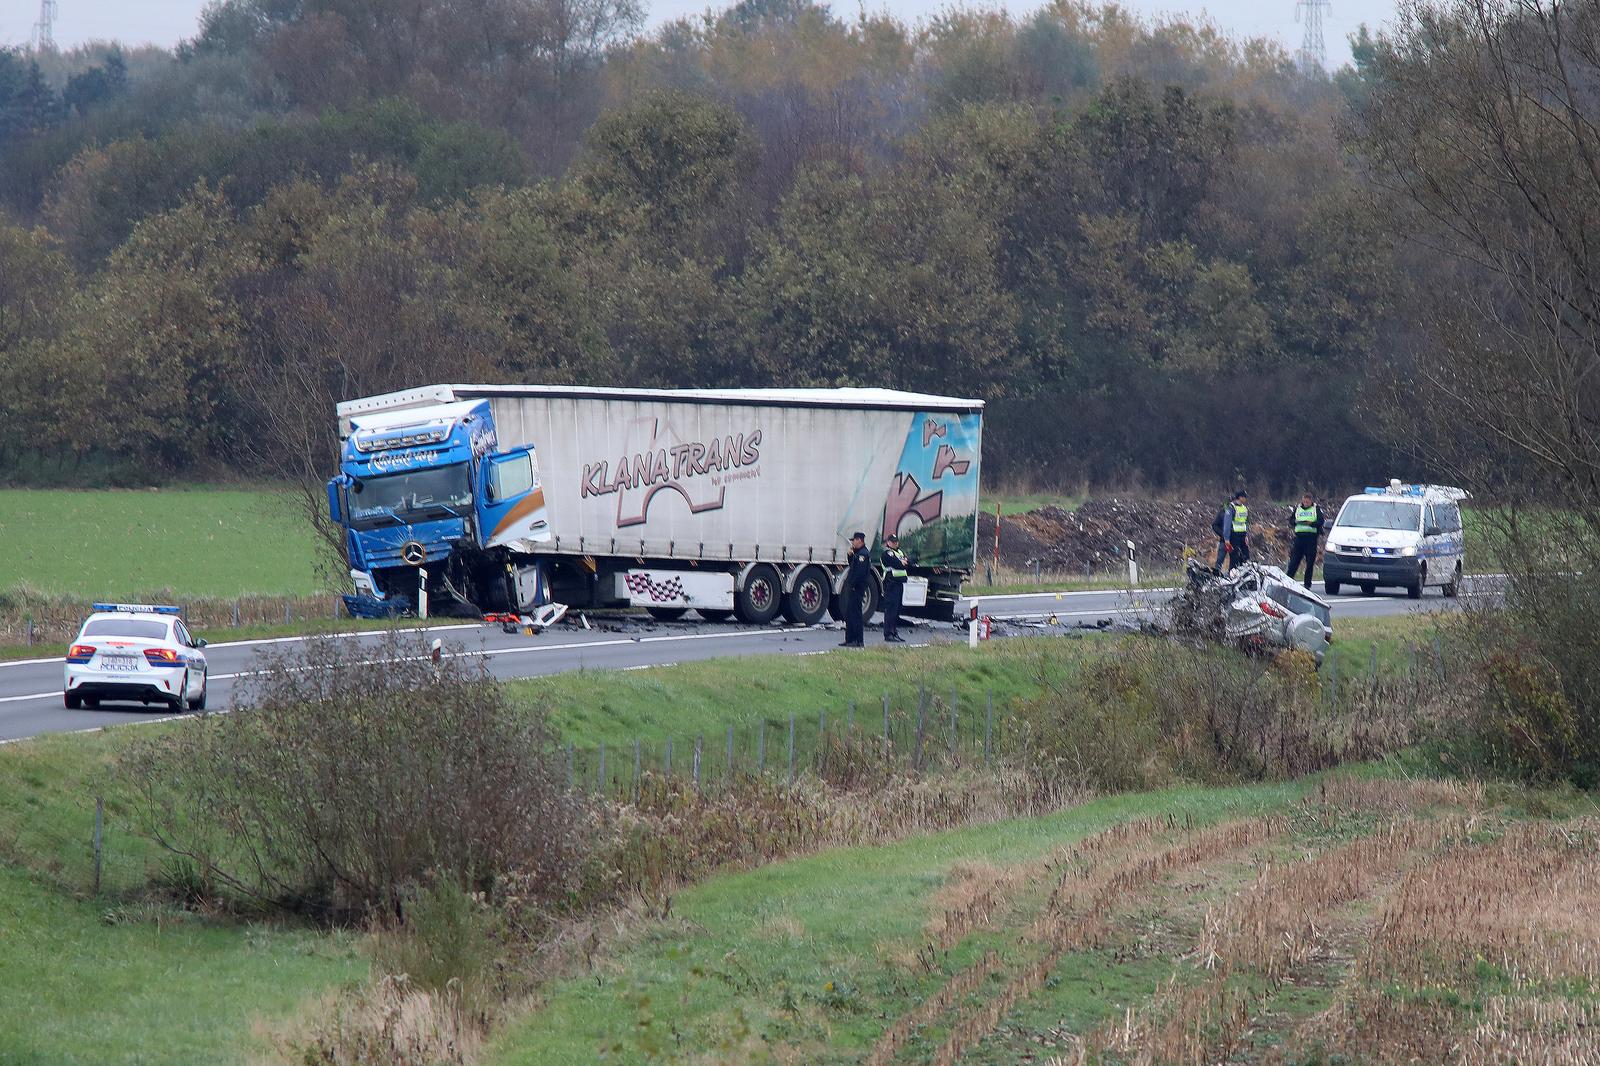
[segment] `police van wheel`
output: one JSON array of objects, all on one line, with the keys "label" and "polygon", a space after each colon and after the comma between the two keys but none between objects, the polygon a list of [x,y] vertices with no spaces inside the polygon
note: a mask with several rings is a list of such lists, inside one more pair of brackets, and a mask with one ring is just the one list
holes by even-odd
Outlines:
[{"label": "police van wheel", "polygon": [[1374,595],[1376,590],[1376,585],[1372,583],[1362,583],[1360,587],[1363,595],[1368,596]]},{"label": "police van wheel", "polygon": [[792,589],[786,594],[783,608],[785,617],[796,624],[815,625],[829,612],[831,594],[831,586],[826,573],[820,567],[808,566],[802,570],[796,578]]},{"label": "police van wheel", "polygon": [[1451,581],[1442,587],[1443,595],[1449,598],[1456,598],[1459,594],[1462,578],[1462,571],[1459,562],[1455,567]]},{"label": "police van wheel", "polygon": [[1325,594],[1329,596],[1336,596],[1340,594],[1341,584],[1338,582],[1325,579]]},{"label": "police van wheel", "polygon": [[1409,599],[1420,599],[1428,581],[1426,565],[1424,564],[1419,570],[1418,576],[1413,584],[1406,586],[1406,592]]}]

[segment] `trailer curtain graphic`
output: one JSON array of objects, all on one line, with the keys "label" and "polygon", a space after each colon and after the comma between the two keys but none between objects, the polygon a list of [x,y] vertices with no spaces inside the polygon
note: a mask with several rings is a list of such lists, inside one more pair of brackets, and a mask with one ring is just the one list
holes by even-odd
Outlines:
[{"label": "trailer curtain graphic", "polygon": [[584,464],[580,493],[582,498],[617,494],[617,528],[640,526],[647,521],[651,501],[661,490],[676,490],[694,514],[722,509],[726,498],[726,482],[756,475],[754,469],[738,475],[723,475],[730,470],[755,466],[760,460],[761,429],[712,438],[708,441],[683,441],[663,419],[642,419],[630,426],[630,432],[641,423],[648,424],[648,444],[637,450],[626,448],[613,469],[608,459]]},{"label": "trailer curtain graphic", "polygon": [[881,537],[895,532],[910,555],[919,565],[962,568],[971,566],[975,547],[975,527],[979,474],[980,416],[926,413],[914,416],[888,496],[883,517]]}]

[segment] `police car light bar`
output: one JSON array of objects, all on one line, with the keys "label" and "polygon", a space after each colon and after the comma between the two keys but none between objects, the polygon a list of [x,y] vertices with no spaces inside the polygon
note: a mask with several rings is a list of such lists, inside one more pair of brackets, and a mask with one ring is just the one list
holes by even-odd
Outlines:
[{"label": "police car light bar", "polygon": [[92,610],[96,612],[125,613],[150,613],[177,616],[182,614],[182,608],[170,605],[156,605],[105,603],[93,603]]}]

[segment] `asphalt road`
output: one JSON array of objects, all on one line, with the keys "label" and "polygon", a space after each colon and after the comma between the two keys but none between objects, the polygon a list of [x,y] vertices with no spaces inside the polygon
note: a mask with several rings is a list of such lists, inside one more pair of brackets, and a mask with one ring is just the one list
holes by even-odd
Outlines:
[{"label": "asphalt road", "polygon": [[[533,637],[504,633],[497,626],[446,624],[426,630],[443,641],[446,654],[482,657],[493,675],[503,679],[535,677],[579,669],[634,669],[728,656],[816,654],[836,650],[843,628],[773,625],[761,628],[688,622],[669,624],[641,623],[630,618],[591,616],[597,627],[591,631],[564,625]],[[88,730],[123,723],[159,720],[172,716],[169,710],[131,704],[104,704],[97,710],[66,710],[62,701],[62,660],[53,658],[0,662],[0,743],[47,733]],[[1002,634],[1022,635],[1065,631],[1047,623],[1052,616],[1064,628],[1147,614],[1167,595],[1167,590],[1143,590],[1134,597],[1125,591],[1050,593],[985,597],[980,600],[980,613],[1016,622],[1002,628]],[[206,650],[209,674],[209,710],[224,710],[232,707],[235,684],[253,670],[255,657],[264,647],[300,643],[306,638],[292,638],[212,643]],[[1401,596],[1334,596],[1335,618],[1393,615],[1454,605],[1431,588],[1420,603]],[[964,632],[950,625],[925,622],[906,632],[911,644],[967,639]],[[351,634],[338,639],[375,643],[380,634]],[[878,628],[868,627],[869,644],[881,638]]]}]

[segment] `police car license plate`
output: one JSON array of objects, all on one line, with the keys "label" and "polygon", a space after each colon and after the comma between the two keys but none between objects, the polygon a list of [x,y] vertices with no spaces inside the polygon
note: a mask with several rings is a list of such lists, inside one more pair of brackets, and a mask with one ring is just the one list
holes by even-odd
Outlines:
[{"label": "police car license plate", "polygon": [[101,656],[101,666],[105,669],[119,671],[131,671],[137,669],[137,658],[133,656],[119,655]]},{"label": "police car license plate", "polygon": [[1352,578],[1356,580],[1377,580],[1379,576],[1376,572],[1362,572],[1356,571],[1352,573]]}]

